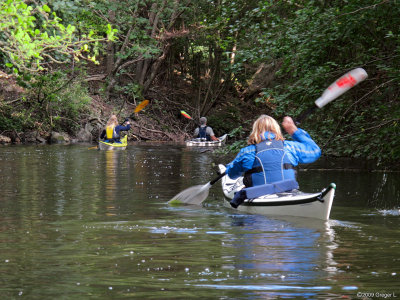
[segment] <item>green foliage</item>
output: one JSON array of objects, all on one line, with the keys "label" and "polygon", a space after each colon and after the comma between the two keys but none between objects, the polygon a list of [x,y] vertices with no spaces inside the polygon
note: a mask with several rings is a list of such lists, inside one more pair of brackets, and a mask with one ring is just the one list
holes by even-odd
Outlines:
[{"label": "green foliage", "polygon": [[[297,116],[307,109],[335,79],[356,66],[365,68],[369,75],[368,79],[311,116],[301,124],[323,148],[323,154],[378,159],[384,161],[400,159],[400,137],[397,133],[400,114],[399,96],[400,92],[400,6],[397,0],[384,1],[368,0],[338,1],[276,1],[254,0],[220,1],[199,0],[195,1],[156,0],[152,1],[113,1],[69,0],[30,1],[8,0],[0,3],[0,61],[7,70],[18,72],[21,84],[28,92],[28,97],[12,114],[9,107],[3,104],[0,108],[10,118],[1,117],[0,126],[19,128],[36,125],[32,114],[38,113],[48,126],[66,126],[66,119],[74,120],[67,126],[72,126],[86,105],[86,90],[79,82],[70,83],[65,71],[53,73],[55,62],[69,63],[72,58],[95,60],[98,55],[108,55],[107,37],[114,40],[115,60],[114,73],[108,75],[108,83],[115,79],[115,91],[127,99],[141,98],[145,92],[143,82],[151,73],[137,71],[163,61],[162,67],[157,71],[158,83],[177,78],[173,74],[179,74],[186,87],[192,88],[193,96],[189,102],[192,107],[191,114],[208,113],[209,124],[219,133],[229,132],[232,151],[241,147],[251,126],[251,121],[241,122],[265,112],[279,119],[286,115]],[[274,66],[264,76],[271,77],[259,87],[252,81],[261,64]],[[51,65],[53,71],[42,72]]]},{"label": "green foliage", "polygon": [[142,93],[142,86],[137,83],[129,83],[121,86],[119,85],[115,86],[115,91],[124,96],[124,98],[133,100],[137,99],[141,99],[143,98]]},{"label": "green foliage", "polygon": [[91,100],[88,94],[87,87],[77,78],[72,84],[68,85],[64,88],[66,80],[64,76],[58,80],[55,85],[56,90],[53,93],[49,92],[49,97],[45,99],[49,102],[48,114],[55,119],[54,126],[59,126],[59,128],[69,128],[70,132],[73,132],[73,129],[79,128],[79,122],[83,113],[88,113],[88,105],[90,104]]},{"label": "green foliage", "polygon": [[65,130],[71,133],[79,127],[79,122],[82,118],[82,114],[87,113],[91,99],[88,95],[87,88],[83,85],[83,81],[78,78],[72,77],[69,78],[64,72],[53,72],[55,73],[41,75],[33,77],[25,76],[25,79],[31,79],[28,81],[21,81],[21,85],[29,88],[24,102],[20,103],[16,110],[11,113],[12,119],[17,119],[19,123],[9,124],[10,128],[18,130],[29,129],[39,126],[41,130],[47,131],[54,130]]},{"label": "green foliage", "polygon": [[[123,50],[117,52],[117,57],[124,59],[150,58],[154,57],[161,52],[161,45],[154,34],[152,36],[152,24],[150,23],[149,14],[151,14],[150,6],[145,2],[138,0],[132,1],[109,1],[105,2],[101,1],[91,3],[93,10],[99,14],[105,16],[109,16],[111,12],[115,15],[112,26],[117,29],[115,42],[118,49]],[[168,24],[171,10],[175,1],[166,1],[166,6],[162,11],[163,1],[152,1],[153,4],[157,4],[157,9],[153,13],[161,13],[158,17],[162,20],[162,24]],[[129,41],[129,47],[122,47],[123,43]]]},{"label": "green foliage", "polygon": [[2,132],[11,130],[15,130],[18,132],[22,131],[24,127],[24,122],[26,122],[26,118],[22,118],[16,114],[13,107],[8,105],[4,105],[0,106],[0,108],[1,112],[2,110],[2,114],[0,114],[0,129]]},{"label": "green foliage", "polygon": [[[69,24],[65,24],[49,6],[45,4],[41,5],[21,0],[14,0],[0,2],[0,52],[3,56],[5,65],[15,73],[24,72],[29,72],[36,73],[48,69],[49,64],[60,63],[64,63],[72,58],[78,61],[82,58],[97,62],[93,53],[97,50],[89,51],[88,45],[97,43],[105,38],[94,38],[93,33],[78,35],[76,26]],[[113,31],[109,27],[108,34],[112,37]]]},{"label": "green foliage", "polygon": [[[400,136],[395,133],[400,117],[400,106],[398,101],[400,77],[400,18],[400,6],[397,1],[355,0],[351,1],[238,1],[231,2],[199,2],[196,18],[207,33],[207,40],[214,40],[226,54],[224,63],[226,74],[233,75],[237,88],[242,90],[246,87],[252,74],[247,70],[256,69],[262,63],[280,65],[269,86],[265,86],[262,94],[254,97],[256,107],[266,103],[271,110],[270,114],[277,118],[287,115],[297,116],[310,107],[328,85],[350,69],[362,66],[369,74],[369,79],[316,113],[302,124],[323,147],[325,154],[344,156],[363,157],[385,161],[399,159]],[[228,61],[235,45],[236,56],[233,63]],[[204,40],[197,39],[198,48],[205,44]]]}]

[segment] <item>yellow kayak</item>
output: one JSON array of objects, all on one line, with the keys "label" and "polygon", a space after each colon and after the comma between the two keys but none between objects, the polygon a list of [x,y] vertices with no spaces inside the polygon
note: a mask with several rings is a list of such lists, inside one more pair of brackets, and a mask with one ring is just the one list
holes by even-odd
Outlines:
[{"label": "yellow kayak", "polygon": [[116,142],[110,143],[103,141],[99,141],[99,145],[98,149],[101,150],[125,150],[127,146],[127,135],[125,135],[120,141],[122,142],[118,143],[114,143]]}]

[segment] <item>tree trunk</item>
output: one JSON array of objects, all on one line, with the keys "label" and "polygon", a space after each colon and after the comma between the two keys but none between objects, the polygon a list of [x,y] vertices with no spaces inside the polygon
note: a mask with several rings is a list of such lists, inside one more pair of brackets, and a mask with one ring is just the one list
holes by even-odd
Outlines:
[{"label": "tree trunk", "polygon": [[149,89],[151,84],[155,78],[160,67],[162,63],[165,59],[170,48],[170,44],[169,43],[164,46],[163,53],[152,65],[150,73],[147,79],[144,83],[143,88],[143,93],[145,94],[148,90]]},{"label": "tree trunk", "polygon": [[[122,55],[115,60],[115,54],[114,43],[110,42],[107,45],[107,66],[106,64],[107,69],[106,71],[109,82],[106,89],[106,99],[110,99],[111,92],[116,84],[117,82],[116,75],[119,70],[122,63]],[[119,48],[119,53],[124,54],[126,48],[128,47],[131,33],[135,26],[133,23],[126,34],[124,41],[120,49]],[[115,11],[111,12],[111,10],[109,11],[110,19],[113,15],[113,20],[115,23]],[[138,7],[137,5],[133,14],[135,16],[137,15]],[[117,1],[113,0],[111,1]]]},{"label": "tree trunk", "polygon": [[213,107],[218,97],[223,86],[223,83],[221,83],[221,70],[222,50],[217,46],[215,44],[210,53],[209,60],[210,71],[209,69],[210,75],[209,80],[207,86],[206,94],[201,105],[200,114],[206,115],[209,110]]},{"label": "tree trunk", "polygon": [[[107,54],[106,69],[106,73],[110,75],[113,70],[114,66],[114,59],[115,55],[114,42],[110,41],[108,41],[107,44]],[[111,24],[111,25],[115,24],[115,11],[110,9],[109,12],[109,20]],[[110,2],[115,2],[115,0],[111,0]]]},{"label": "tree trunk", "polygon": [[[149,32],[149,34],[153,39],[155,37],[158,24],[159,16],[163,10],[165,6],[166,2],[166,0],[164,0],[162,6],[158,11],[156,14],[157,7],[157,3],[153,3],[151,7],[151,10],[149,16],[149,23],[152,27],[151,32]],[[141,67],[142,68],[138,70],[139,72],[139,83],[144,86],[146,76],[150,65],[152,60],[151,58],[146,58]]]}]

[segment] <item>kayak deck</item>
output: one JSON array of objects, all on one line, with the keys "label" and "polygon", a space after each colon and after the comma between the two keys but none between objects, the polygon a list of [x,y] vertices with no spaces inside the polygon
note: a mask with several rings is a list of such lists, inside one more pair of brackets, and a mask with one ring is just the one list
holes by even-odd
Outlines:
[{"label": "kayak deck", "polygon": [[99,141],[99,150],[125,150],[127,146],[127,135],[126,135],[121,139],[121,143],[110,143],[103,141]]},{"label": "kayak deck", "polygon": [[[318,193],[305,193],[297,190],[293,191],[266,195],[252,199],[246,199],[237,209],[237,210],[250,213],[266,215],[287,216],[295,216],[300,217],[315,218],[323,220],[328,220],[330,215],[331,207],[333,202],[336,186],[332,182],[329,186]],[[229,201],[233,198],[234,193],[245,187],[243,183],[243,177],[233,180],[226,174],[222,179],[222,186],[226,201],[224,201],[224,205],[230,207]],[[219,165],[220,172],[224,172],[226,168],[222,165]]]}]

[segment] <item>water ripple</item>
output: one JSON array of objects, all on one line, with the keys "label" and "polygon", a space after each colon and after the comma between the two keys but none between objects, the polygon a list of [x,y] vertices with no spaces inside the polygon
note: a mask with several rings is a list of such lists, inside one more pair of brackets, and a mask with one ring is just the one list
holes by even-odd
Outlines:
[{"label": "water ripple", "polygon": [[287,290],[309,290],[318,291],[331,290],[331,286],[320,286],[310,287],[298,286],[276,285],[265,285],[261,286],[253,285],[217,285],[203,284],[199,284],[195,286],[202,287],[212,288],[219,289],[225,289],[230,290],[234,289],[239,290],[265,291]]}]

